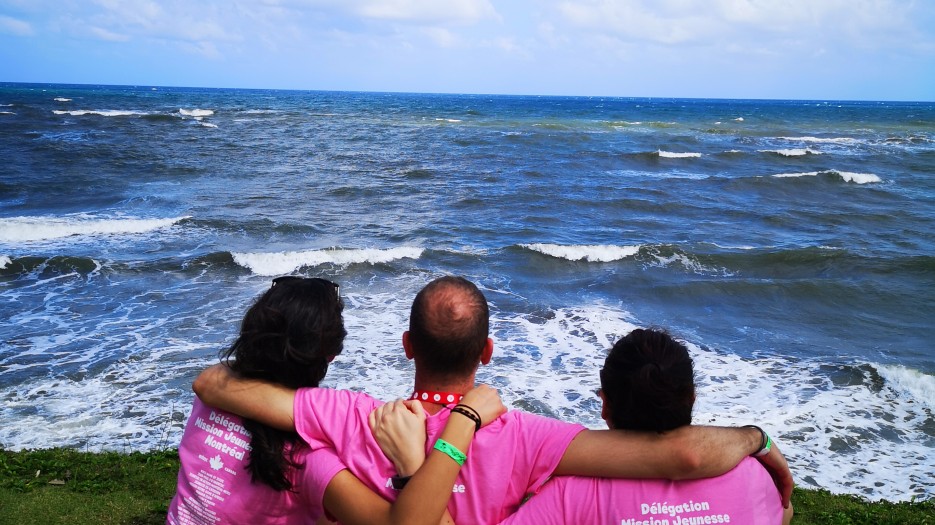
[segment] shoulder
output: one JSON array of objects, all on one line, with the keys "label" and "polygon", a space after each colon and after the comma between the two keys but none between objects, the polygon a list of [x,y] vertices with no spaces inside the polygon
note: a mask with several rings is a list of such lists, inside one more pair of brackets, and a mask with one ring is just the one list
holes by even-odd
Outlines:
[{"label": "shoulder", "polygon": [[514,410],[501,415],[497,420],[482,428],[477,437],[484,442],[491,440],[498,443],[508,442],[523,443],[523,449],[526,453],[535,455],[544,448],[558,447],[563,452],[568,445],[585,427],[580,425],[522,411]]},{"label": "shoulder", "polygon": [[347,390],[313,387],[308,388],[301,388],[296,391],[296,405],[313,405],[318,406],[345,407],[360,406],[364,408],[375,407],[384,403],[362,392],[355,392]]},{"label": "shoulder", "polygon": [[580,424],[567,422],[556,419],[519,410],[511,410],[504,414],[500,418],[504,425],[510,425],[527,430],[540,430],[554,432],[568,432],[576,434],[586,428]]}]

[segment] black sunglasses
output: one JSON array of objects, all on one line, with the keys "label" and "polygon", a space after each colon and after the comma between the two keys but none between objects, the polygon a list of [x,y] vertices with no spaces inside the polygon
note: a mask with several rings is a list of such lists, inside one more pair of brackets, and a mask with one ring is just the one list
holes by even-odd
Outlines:
[{"label": "black sunglasses", "polygon": [[340,296],[340,285],[332,281],[326,279],[314,277],[313,278],[297,276],[282,276],[273,279],[271,286],[275,286],[278,284],[293,282],[306,281],[315,282],[331,286],[334,288],[336,295]]}]

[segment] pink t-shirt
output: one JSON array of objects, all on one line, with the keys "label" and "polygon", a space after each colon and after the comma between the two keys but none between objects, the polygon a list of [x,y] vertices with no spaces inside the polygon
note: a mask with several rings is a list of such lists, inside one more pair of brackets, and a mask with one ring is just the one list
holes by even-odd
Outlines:
[{"label": "pink t-shirt", "polygon": [[566,523],[622,525],[675,524],[712,524],[731,523],[741,525],[777,525],[782,523],[783,513],[780,495],[769,474],[755,458],[746,458],[730,472],[715,478],[685,481],[618,479],[571,477],[558,477],[550,481],[515,514],[505,521],[503,525],[546,524],[562,524]]},{"label": "pink t-shirt", "polygon": [[204,405],[196,396],[193,408],[179,447],[180,465],[176,494],[170,504],[166,523],[172,525],[196,525],[220,524],[311,525],[321,516],[324,489],[334,476],[344,467],[332,450],[323,448],[314,452],[305,447],[297,453],[296,460],[306,468],[291,470],[289,476],[295,491],[277,491],[262,483],[252,483],[250,472],[245,469],[249,455],[251,434],[243,427],[241,417]]},{"label": "pink t-shirt", "polygon": [[[467,460],[456,480],[448,508],[457,523],[497,523],[515,511],[526,494],[538,490],[556,468],[570,442],[584,427],[519,411],[511,411],[479,430],[466,454]],[[298,434],[314,448],[333,446],[338,456],[351,472],[370,488],[391,501],[396,499],[396,491],[391,487],[390,478],[396,474],[393,465],[384,455],[369,429],[368,418],[371,411],[384,403],[363,393],[317,388],[297,391],[294,407],[294,416]],[[427,419],[427,453],[431,450],[444,427],[451,412],[443,410]]]}]

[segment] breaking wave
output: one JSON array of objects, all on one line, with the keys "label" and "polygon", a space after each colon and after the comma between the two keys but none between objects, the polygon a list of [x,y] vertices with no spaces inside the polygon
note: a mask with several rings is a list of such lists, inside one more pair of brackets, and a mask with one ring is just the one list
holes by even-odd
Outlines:
[{"label": "breaking wave", "polygon": [[213,116],[215,112],[213,110],[199,109],[194,109],[190,110],[184,109],[179,109],[179,113],[184,116],[199,117]]},{"label": "breaking wave", "polygon": [[808,155],[820,155],[821,152],[807,148],[795,148],[791,149],[767,150],[758,150],[762,153],[771,153],[780,155],[788,157],[803,156]]},{"label": "breaking wave", "polygon": [[660,158],[697,158],[702,156],[702,153],[688,152],[671,152],[660,150],[657,153]]},{"label": "breaking wave", "polygon": [[553,257],[576,261],[599,262],[610,262],[624,259],[636,255],[642,246],[586,245],[574,245],[566,246],[554,244],[535,243],[533,244],[522,244],[521,247]]},{"label": "breaking wave", "polygon": [[189,217],[180,217],[156,219],[124,218],[99,218],[82,214],[71,216],[59,216],[13,217],[0,220],[0,242],[23,242],[47,240],[76,236],[127,234],[143,233],[171,226]]},{"label": "breaking wave", "polygon": [[145,112],[126,110],[53,110],[53,114],[60,115],[82,116],[89,115],[95,115],[108,117],[131,116],[143,116],[149,114]]},{"label": "breaking wave", "polygon": [[875,174],[865,173],[842,172],[834,170],[826,170],[820,171],[797,173],[792,173],[776,174],[772,177],[781,178],[792,178],[807,177],[822,176],[826,175],[839,177],[846,182],[852,182],[858,184],[880,183],[883,180]]},{"label": "breaking wave", "polygon": [[270,276],[286,274],[306,266],[316,266],[326,264],[346,265],[357,264],[377,264],[386,263],[401,259],[417,259],[423,254],[424,249],[413,247],[399,247],[388,249],[344,249],[334,248],[315,250],[261,253],[232,253],[234,262],[250,270],[257,275]]}]

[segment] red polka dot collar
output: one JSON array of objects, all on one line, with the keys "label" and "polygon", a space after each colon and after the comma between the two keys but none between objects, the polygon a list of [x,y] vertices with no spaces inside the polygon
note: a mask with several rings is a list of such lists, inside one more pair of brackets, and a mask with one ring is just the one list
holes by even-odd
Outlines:
[{"label": "red polka dot collar", "polygon": [[418,400],[424,402],[428,402],[445,405],[459,402],[463,398],[463,394],[450,392],[415,390],[409,399],[414,400]]}]

